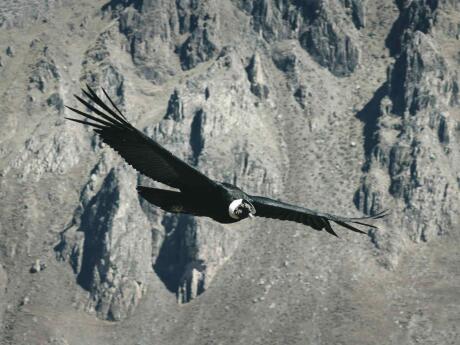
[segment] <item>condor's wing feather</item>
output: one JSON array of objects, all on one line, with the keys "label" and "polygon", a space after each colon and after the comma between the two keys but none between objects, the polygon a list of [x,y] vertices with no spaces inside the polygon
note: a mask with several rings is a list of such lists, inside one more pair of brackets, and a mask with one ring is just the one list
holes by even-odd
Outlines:
[{"label": "condor's wing feather", "polygon": [[255,215],[268,218],[291,221],[307,225],[318,231],[325,230],[332,235],[337,236],[331,226],[331,221],[336,223],[352,231],[366,234],[366,232],[355,227],[354,224],[357,224],[373,228],[377,227],[362,221],[382,218],[386,215],[386,211],[380,213],[374,216],[358,218],[346,218],[320,212],[274,200],[269,198],[257,196],[250,196],[251,199],[256,211]]},{"label": "condor's wing feather", "polygon": [[134,127],[129,123],[104,90],[103,91],[109,100],[113,108],[111,108],[100,99],[92,89],[87,86],[89,91],[82,90],[93,104],[77,96],[74,96],[93,113],[92,115],[71,107],[66,107],[74,112],[92,121],[90,122],[82,121],[83,119],[67,118],[72,121],[89,125],[95,128],[94,131],[98,133],[104,142],[115,150],[131,165],[138,171],[144,175],[174,188],[184,189],[196,187],[207,188],[215,183],[203,174],[191,166],[174,155],[156,142]]}]

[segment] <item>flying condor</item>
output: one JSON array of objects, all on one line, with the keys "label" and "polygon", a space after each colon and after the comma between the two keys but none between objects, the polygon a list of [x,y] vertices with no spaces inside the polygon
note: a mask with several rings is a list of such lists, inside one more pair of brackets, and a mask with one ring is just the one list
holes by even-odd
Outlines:
[{"label": "flying condor", "polygon": [[180,159],[130,124],[122,113],[108,95],[106,91],[102,89],[110,104],[105,103],[88,85],[86,90],[81,90],[89,101],[75,95],[77,99],[93,113],[90,114],[71,107],[66,107],[85,118],[66,118],[85,125],[91,125],[103,141],[115,150],[131,165],[140,173],[156,181],[177,189],[173,191],[141,186],[137,186],[138,193],[149,202],[168,212],[191,214],[197,216],[209,217],[220,223],[234,223],[249,217],[257,216],[301,223],[319,231],[324,230],[333,235],[337,236],[331,226],[331,221],[352,231],[365,234],[365,231],[358,229],[357,225],[376,228],[374,225],[368,224],[366,220],[380,219],[386,215],[384,211],[369,217],[355,218],[342,217],[316,211],[260,196],[249,195],[236,186],[228,183],[214,181],[187,163]]}]

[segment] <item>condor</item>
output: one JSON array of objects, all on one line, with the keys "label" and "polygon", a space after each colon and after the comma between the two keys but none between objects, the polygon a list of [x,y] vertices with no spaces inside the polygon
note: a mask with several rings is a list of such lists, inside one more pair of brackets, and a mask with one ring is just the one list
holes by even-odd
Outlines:
[{"label": "condor", "polygon": [[74,96],[93,113],[87,113],[71,107],[66,107],[85,118],[80,119],[72,118],[67,119],[86,125],[92,126],[103,141],[115,150],[131,165],[140,173],[156,181],[177,189],[177,191],[166,190],[141,186],[137,186],[138,193],[149,202],[168,212],[191,214],[197,216],[209,217],[220,223],[234,223],[249,217],[257,216],[301,223],[319,231],[324,229],[331,234],[337,236],[331,226],[331,221],[352,231],[366,234],[355,225],[377,228],[365,220],[379,219],[386,215],[386,210],[369,217],[355,218],[348,218],[320,212],[260,196],[249,195],[236,186],[228,183],[215,181],[206,176],[190,165],[174,155],[159,144],[131,125],[109,96],[106,91],[102,89],[110,104],[105,103],[88,85],[86,90],[81,90],[89,101],[83,99],[78,96]]}]

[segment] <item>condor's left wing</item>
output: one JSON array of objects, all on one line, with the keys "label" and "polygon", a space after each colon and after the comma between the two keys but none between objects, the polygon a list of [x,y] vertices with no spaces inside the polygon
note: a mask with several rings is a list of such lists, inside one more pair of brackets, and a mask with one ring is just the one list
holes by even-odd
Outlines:
[{"label": "condor's left wing", "polygon": [[92,103],[92,104],[76,95],[74,96],[93,113],[92,114],[70,107],[66,107],[85,118],[80,119],[68,118],[69,120],[94,127],[94,131],[99,134],[103,141],[116,151],[131,165],[142,174],[171,187],[180,189],[207,188],[214,186],[215,182],[184,161],[180,159],[130,124],[105,91],[103,90],[112,107],[103,102],[88,85],[86,90],[81,90]]}]

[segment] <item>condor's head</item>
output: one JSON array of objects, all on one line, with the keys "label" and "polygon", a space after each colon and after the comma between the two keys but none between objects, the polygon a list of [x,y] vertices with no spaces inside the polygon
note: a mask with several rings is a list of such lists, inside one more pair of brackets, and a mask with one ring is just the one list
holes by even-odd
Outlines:
[{"label": "condor's head", "polygon": [[249,201],[242,199],[237,199],[230,203],[229,208],[229,214],[231,218],[235,219],[240,220],[244,219],[248,217],[252,218],[255,215],[256,211],[254,207]]}]

